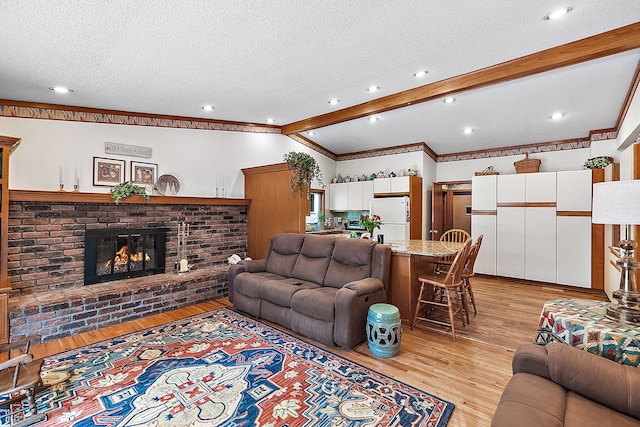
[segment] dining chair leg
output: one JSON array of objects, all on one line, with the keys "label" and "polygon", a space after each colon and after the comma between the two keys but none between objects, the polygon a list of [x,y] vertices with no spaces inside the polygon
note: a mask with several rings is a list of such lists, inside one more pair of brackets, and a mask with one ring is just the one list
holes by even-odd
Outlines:
[{"label": "dining chair leg", "polygon": [[[451,327],[453,339],[454,343],[456,341],[455,322],[455,314],[453,308],[451,295],[451,289],[446,289],[446,297],[447,301],[448,311]],[[457,291],[453,290],[454,293],[457,293]]]},{"label": "dining chair leg", "polygon": [[417,320],[418,315],[425,286],[424,283],[421,283],[420,291],[419,294],[414,312],[414,313],[411,325],[411,326],[412,331],[415,327]]},{"label": "dining chair leg", "polygon": [[471,284],[469,278],[465,278],[465,287],[468,291],[471,302],[474,309],[474,314],[477,314],[476,304],[474,295]]},{"label": "dining chair leg", "polygon": [[462,306],[462,309],[466,318],[466,323],[468,324],[470,323],[469,316],[469,310],[467,298],[464,286],[461,286],[460,291],[460,298]]}]

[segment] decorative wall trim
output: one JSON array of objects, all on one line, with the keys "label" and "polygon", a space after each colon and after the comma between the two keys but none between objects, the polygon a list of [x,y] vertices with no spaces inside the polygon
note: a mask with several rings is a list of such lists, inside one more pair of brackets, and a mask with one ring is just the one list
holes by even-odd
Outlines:
[{"label": "decorative wall trim", "polygon": [[492,150],[477,151],[462,153],[455,153],[438,156],[438,162],[448,162],[466,160],[471,160],[510,156],[523,155],[527,154],[577,149],[589,148],[592,141],[588,138],[584,139],[578,139],[554,142],[521,146],[516,146],[508,147]]},{"label": "decorative wall trim", "polygon": [[428,154],[435,162],[437,155],[423,142],[416,143],[391,147],[363,151],[344,154],[337,156],[337,161],[352,160],[399,154],[422,151]]},{"label": "decorative wall trim", "polygon": [[19,101],[0,100],[0,116],[35,119],[70,121],[94,123],[176,128],[244,132],[281,134],[281,129],[276,126],[263,125],[235,122],[219,121],[196,118],[139,113],[107,110],[51,104],[37,104]]},{"label": "decorative wall trim", "polygon": [[334,153],[326,149],[318,144],[307,138],[299,134],[292,134],[287,136],[299,143],[335,161],[337,160],[338,156]]}]

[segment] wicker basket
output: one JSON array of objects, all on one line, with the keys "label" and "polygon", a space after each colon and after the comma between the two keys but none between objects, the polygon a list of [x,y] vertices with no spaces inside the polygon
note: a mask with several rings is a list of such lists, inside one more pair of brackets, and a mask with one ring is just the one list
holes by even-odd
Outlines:
[{"label": "wicker basket", "polygon": [[539,172],[541,160],[537,159],[530,159],[527,152],[524,159],[514,162],[515,170],[516,168],[516,173],[528,173]]},{"label": "wicker basket", "polygon": [[492,166],[487,167],[487,168],[480,172],[475,172],[475,176],[494,175],[499,175],[499,172],[494,171]]}]

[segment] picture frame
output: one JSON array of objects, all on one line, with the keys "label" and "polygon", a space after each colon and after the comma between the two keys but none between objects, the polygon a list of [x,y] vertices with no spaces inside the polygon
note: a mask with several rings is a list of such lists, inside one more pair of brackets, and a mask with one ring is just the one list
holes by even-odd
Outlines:
[{"label": "picture frame", "polygon": [[93,157],[93,186],[106,186],[113,187],[125,181],[125,175],[126,161],[122,160],[98,157]]},{"label": "picture frame", "polygon": [[158,177],[158,165],[153,163],[147,163],[143,162],[131,161],[130,164],[130,181],[136,184],[143,185],[154,185]]}]

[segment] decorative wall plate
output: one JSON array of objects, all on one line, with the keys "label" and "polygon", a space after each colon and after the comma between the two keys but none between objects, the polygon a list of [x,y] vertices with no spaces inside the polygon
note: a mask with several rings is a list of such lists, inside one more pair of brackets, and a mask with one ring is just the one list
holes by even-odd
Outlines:
[{"label": "decorative wall plate", "polygon": [[156,189],[163,195],[174,195],[178,193],[180,189],[180,183],[178,179],[172,175],[166,174],[159,177],[156,183]]}]

